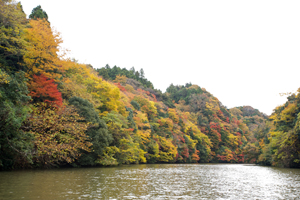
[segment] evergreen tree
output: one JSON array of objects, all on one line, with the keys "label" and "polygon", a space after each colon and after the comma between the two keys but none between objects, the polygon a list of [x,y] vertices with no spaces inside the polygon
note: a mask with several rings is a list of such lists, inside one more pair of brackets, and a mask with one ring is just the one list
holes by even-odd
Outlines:
[{"label": "evergreen tree", "polygon": [[26,70],[23,64],[23,57],[25,50],[26,43],[22,35],[25,26],[27,22],[26,18],[26,14],[23,12],[22,7],[20,3],[16,3],[11,0],[4,1],[0,1],[0,60],[0,64],[1,68],[11,72],[21,70]]},{"label": "evergreen tree", "polygon": [[145,78],[145,74],[143,68],[141,68],[140,71],[140,78],[143,79]]},{"label": "evergreen tree", "polygon": [[93,151],[91,152],[84,152],[78,160],[79,165],[96,165],[95,161],[99,158],[98,157],[102,155],[105,147],[109,146],[113,139],[112,135],[109,133],[106,125],[104,121],[100,119],[94,107],[88,100],[78,97],[73,97],[68,100],[70,104],[75,106],[78,110],[78,114],[82,117],[84,117],[86,122],[89,122],[93,124],[88,128],[88,129],[86,133],[89,137],[89,141],[93,144],[92,147]]},{"label": "evergreen tree", "polygon": [[33,9],[31,14],[29,16],[30,19],[35,19],[33,20],[40,19],[46,19],[44,20],[48,21],[48,16],[46,12],[42,9],[40,5],[39,5]]},{"label": "evergreen tree", "polygon": [[31,161],[30,153],[32,148],[32,135],[21,130],[22,123],[27,117],[28,113],[30,109],[27,105],[31,97],[27,96],[28,92],[24,72],[17,73],[14,75],[10,75],[0,70],[0,153],[0,169],[10,169],[10,168],[23,166]]}]

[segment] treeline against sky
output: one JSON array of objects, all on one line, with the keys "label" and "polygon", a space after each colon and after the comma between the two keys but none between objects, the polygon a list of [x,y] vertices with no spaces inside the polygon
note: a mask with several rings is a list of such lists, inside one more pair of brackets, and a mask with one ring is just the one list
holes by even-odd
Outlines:
[{"label": "treeline against sky", "polygon": [[0,106],[0,169],[71,166],[75,167],[86,166],[104,166],[143,163],[201,163],[214,162],[237,163],[259,163],[269,165],[291,167],[299,167],[299,124],[298,120],[299,106],[299,94],[291,96],[286,104],[276,109],[270,118],[252,107],[246,106],[228,109],[215,97],[203,88],[190,83],[180,86],[171,84],[164,93],[154,88],[153,84],[145,78],[144,70],[136,71],[133,67],[129,70],[115,66],[111,67],[107,65],[100,69],[94,69],[91,65],[81,64],[74,59],[65,59],[59,51],[59,46],[62,41],[58,33],[51,29],[47,14],[40,6],[34,8],[28,19],[22,9],[22,5],[11,0],[0,0]]}]

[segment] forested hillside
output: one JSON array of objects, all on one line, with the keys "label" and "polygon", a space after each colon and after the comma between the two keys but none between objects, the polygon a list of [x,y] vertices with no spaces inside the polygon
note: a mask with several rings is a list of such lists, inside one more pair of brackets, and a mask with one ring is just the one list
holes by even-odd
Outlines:
[{"label": "forested hillside", "polygon": [[72,166],[103,166],[140,163],[200,163],[215,162],[242,163],[246,162],[291,167],[299,167],[299,140],[300,136],[298,115],[300,102],[299,94],[291,96],[286,104],[276,109],[270,118],[249,106],[238,107],[229,109],[205,89],[190,83],[180,86],[171,84],[165,93],[155,89],[151,81],[147,80],[143,69],[139,70],[107,66],[96,70],[91,65],[77,63],[75,59],[67,59],[58,53],[62,39],[50,26],[47,13],[39,6],[34,9],[27,19],[20,3],[9,0],[0,0],[0,106],[0,170],[20,168]]}]

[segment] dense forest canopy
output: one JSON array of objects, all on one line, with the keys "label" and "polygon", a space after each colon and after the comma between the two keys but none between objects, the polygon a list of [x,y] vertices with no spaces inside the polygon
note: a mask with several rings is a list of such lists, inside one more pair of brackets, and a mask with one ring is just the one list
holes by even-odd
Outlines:
[{"label": "dense forest canopy", "polygon": [[28,20],[20,4],[12,0],[0,0],[0,107],[0,170],[20,168],[70,166],[103,166],[138,163],[206,163],[210,162],[239,163],[258,163],[268,165],[290,167],[300,167],[299,151],[300,127],[300,94],[292,94],[284,105],[276,108],[270,117],[249,106],[242,106],[229,109],[203,87],[189,83],[182,85],[170,85],[164,93],[154,88],[153,84],[146,77],[144,70],[136,71],[134,67],[130,69],[106,66],[95,70],[91,65],[77,63],[75,59],[66,59],[58,54],[59,46],[62,42],[60,35],[51,28],[47,13],[39,6],[33,9]]}]

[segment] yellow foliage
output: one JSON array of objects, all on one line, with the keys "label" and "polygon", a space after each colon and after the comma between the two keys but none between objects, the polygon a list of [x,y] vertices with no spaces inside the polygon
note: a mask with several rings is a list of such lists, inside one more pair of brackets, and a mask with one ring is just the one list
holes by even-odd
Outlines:
[{"label": "yellow foliage", "polygon": [[275,138],[275,136],[276,138],[278,134],[279,135],[283,133],[279,131],[271,131],[269,132],[271,136]]},{"label": "yellow foliage", "polygon": [[120,148],[119,146],[120,152],[119,151],[121,162],[124,164],[137,163],[141,162],[144,163],[146,162],[146,158],[144,156],[146,152],[141,149],[140,148],[138,143],[134,143],[131,139],[132,138],[126,139],[124,139],[124,138],[120,140]]},{"label": "yellow foliage", "polygon": [[103,155],[97,159],[95,163],[98,163],[105,166],[116,165],[118,165],[119,164],[116,158],[114,158],[115,154],[119,153],[120,152],[119,148],[115,147],[116,146],[112,146],[110,147],[106,147],[104,151],[103,150]]},{"label": "yellow foliage", "polygon": [[206,102],[206,109],[215,112],[213,113],[217,113],[218,110],[220,110],[218,100],[216,98],[212,98],[211,100],[210,98],[210,102]]},{"label": "yellow foliage", "polygon": [[175,109],[170,108],[168,110],[169,118],[170,118],[174,121],[172,122],[179,123],[179,117]]},{"label": "yellow foliage", "polygon": [[160,126],[167,128],[167,130],[172,131],[173,129],[173,121],[171,119],[167,118],[162,118],[158,120],[160,121],[159,122]]},{"label": "yellow foliage", "polygon": [[151,115],[156,116],[157,114],[157,109],[155,105],[157,104],[153,101],[149,101],[150,105],[149,110],[151,111]]},{"label": "yellow foliage", "polygon": [[136,113],[134,117],[133,118],[139,129],[144,129],[142,128],[146,127],[150,128],[150,125],[147,123],[143,123],[149,120],[148,119],[145,113],[143,113],[140,111],[136,111]]},{"label": "yellow foliage", "polygon": [[179,100],[178,104],[175,104],[176,108],[180,110],[181,111],[185,112],[190,110],[190,105],[185,105],[185,101],[183,100]]},{"label": "yellow foliage", "polygon": [[146,113],[147,113],[147,114],[150,118],[151,116],[154,117],[157,115],[157,109],[155,105],[155,102],[146,100],[148,101],[148,104],[141,107],[141,110]]},{"label": "yellow foliage", "polygon": [[259,144],[260,148],[264,148],[265,145],[263,137],[259,142]]},{"label": "yellow foliage", "polygon": [[173,133],[176,135],[182,135],[181,127],[177,124],[174,124],[173,127]]},{"label": "yellow foliage", "polygon": [[87,142],[87,137],[85,133],[89,124],[81,122],[82,118],[78,115],[73,107],[67,107],[57,110],[53,108],[49,108],[46,104],[39,104],[38,107],[34,107],[32,114],[26,123],[29,128],[30,126],[30,132],[35,138],[34,144],[36,153],[34,155],[34,159],[38,162],[43,164],[58,163],[64,161],[70,163],[80,156],[80,149],[87,151],[89,151],[89,147],[93,144]]},{"label": "yellow foliage", "polygon": [[[195,138],[205,146],[207,152],[210,153],[211,151],[212,144],[208,136],[202,133],[199,129],[195,124],[188,120],[184,120],[184,124],[185,130],[184,128],[184,133],[189,133],[189,132],[191,129],[193,133]],[[188,115],[190,114],[188,113],[184,113]]]},{"label": "yellow foliage", "polygon": [[117,75],[114,81],[114,82],[119,83],[123,84],[122,85],[126,83],[127,77],[123,75]]},{"label": "yellow foliage", "polygon": [[157,142],[155,141],[150,144],[149,145],[149,150],[147,151],[151,152],[149,151],[153,152],[153,154],[149,153],[150,160],[151,159],[158,160],[159,156],[159,146]]},{"label": "yellow foliage", "polygon": [[242,115],[243,112],[239,109],[234,107],[235,108],[231,108],[230,110],[232,114],[238,116],[238,115]]},{"label": "yellow foliage", "polygon": [[6,72],[5,74],[5,71],[1,71],[1,68],[0,71],[0,84],[8,84],[10,82],[9,80],[9,76]]},{"label": "yellow foliage", "polygon": [[280,120],[287,122],[285,123],[292,122],[293,122],[295,118],[294,115],[296,111],[297,107],[298,106],[294,103],[292,103],[288,105],[281,113],[281,118]]},{"label": "yellow foliage", "polygon": [[244,123],[243,122],[241,119],[239,124],[240,125],[238,125],[241,130],[245,133],[245,132],[249,131],[249,130],[248,126]]},{"label": "yellow foliage", "polygon": [[197,140],[190,139],[192,138],[188,135],[184,135],[186,136],[187,139],[188,137],[189,144],[188,145],[190,149],[194,149],[196,145],[198,142]]},{"label": "yellow foliage", "polygon": [[193,124],[197,124],[197,119],[198,117],[196,113],[189,113],[188,117],[190,118],[188,118]]},{"label": "yellow foliage", "polygon": [[196,89],[196,90],[200,88],[198,85],[193,85],[187,88],[188,89]]},{"label": "yellow foliage", "polygon": [[69,60],[64,60],[63,63],[66,70],[66,76],[68,77],[63,79],[63,87],[61,90],[63,94],[69,97],[72,96],[76,96],[84,98],[90,101],[93,105],[99,109],[101,116],[104,116],[110,112],[115,111],[126,117],[128,113],[126,111],[125,106],[128,106],[128,98],[120,92],[119,88],[115,86],[115,85],[104,80],[98,76],[96,71],[86,65],[82,64],[75,63]]},{"label": "yellow foliage", "polygon": [[70,98],[73,96],[82,97],[80,98],[86,99],[94,105],[94,107],[98,107],[101,105],[99,100],[98,100],[92,96],[93,95],[88,92],[87,93],[87,88],[85,85],[81,84],[78,83],[71,78],[63,78],[61,82],[63,87],[60,90],[60,91],[64,97],[69,98]]},{"label": "yellow foliage", "polygon": [[125,87],[126,91],[133,93],[135,90],[131,85],[127,84],[126,85]]},{"label": "yellow foliage", "polygon": [[300,131],[300,113],[297,114],[297,119],[294,129],[295,134],[299,133]]},{"label": "yellow foliage", "polygon": [[225,154],[227,162],[229,162],[233,160],[233,152],[231,150],[227,149],[225,149],[226,154],[225,152]]},{"label": "yellow foliage", "polygon": [[140,104],[141,110],[142,111],[147,114],[148,118],[155,117],[157,114],[157,109],[155,105],[156,105],[156,103],[152,101],[151,101],[145,97],[141,95],[137,95],[139,96],[135,96],[133,100],[134,100]]},{"label": "yellow foliage", "polygon": [[159,152],[159,161],[166,162],[170,162],[174,160],[178,152],[177,151],[177,147],[175,147],[170,139],[167,139],[163,137],[157,135],[153,137],[158,140],[158,144],[159,143],[161,148]]},{"label": "yellow foliage", "polygon": [[32,75],[40,73],[43,74],[49,78],[57,80],[61,75],[55,71],[63,71],[63,67],[58,54],[59,48],[59,44],[63,42],[58,33],[51,30],[50,25],[48,21],[41,19],[36,20],[30,20],[29,23],[30,27],[25,30],[25,40],[30,44],[26,46],[26,52],[24,56],[24,61],[28,69],[27,73],[27,77],[31,79]]},{"label": "yellow foliage", "polygon": [[229,133],[228,139],[229,137],[229,142],[228,142],[231,147],[236,148],[238,146],[238,142],[239,140],[238,136],[232,135],[234,134]]},{"label": "yellow foliage", "polygon": [[149,139],[151,135],[150,136],[151,132],[151,129],[146,129],[148,130],[137,130],[137,135],[142,139],[141,144],[145,144],[145,143],[149,142]]}]

